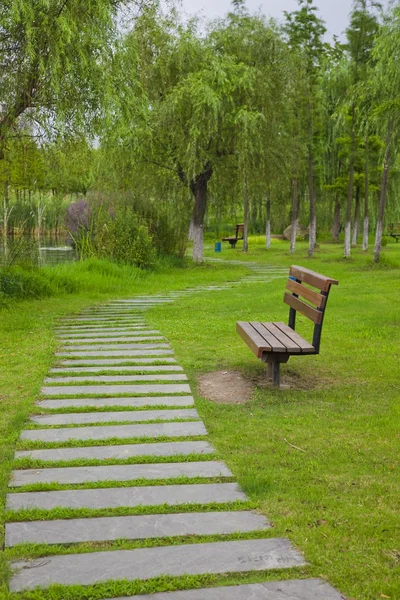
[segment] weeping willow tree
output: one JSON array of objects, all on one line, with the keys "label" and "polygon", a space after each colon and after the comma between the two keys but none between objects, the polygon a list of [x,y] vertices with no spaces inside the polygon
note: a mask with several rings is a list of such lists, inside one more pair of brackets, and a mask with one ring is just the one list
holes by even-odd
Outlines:
[{"label": "weeping willow tree", "polygon": [[[193,259],[200,262],[203,258],[203,231],[209,185],[214,173],[236,163],[232,158],[243,145],[239,142],[243,123],[238,115],[264,115],[264,122],[276,123],[275,108],[281,84],[270,77],[278,71],[274,59],[277,52],[267,55],[272,43],[277,43],[278,37],[263,20],[248,16],[245,11],[233,12],[226,21],[214,22],[207,36],[200,35],[196,21],[181,25],[175,13],[164,18],[155,10],[149,10],[138,19],[126,39],[116,61],[121,100],[115,109],[108,128],[107,143],[128,149],[137,164],[152,166],[153,170],[166,171],[188,189],[192,197],[192,215]],[[246,32],[247,41],[245,53],[242,48],[243,29],[235,33],[234,20],[241,22]],[[271,143],[266,143],[265,148],[271,148]]]},{"label": "weeping willow tree", "polygon": [[0,77],[0,159],[3,159],[8,137],[18,135],[18,123],[23,116],[26,125],[36,130],[38,126],[60,127],[62,122],[66,130],[87,129],[87,125],[98,117],[101,98],[108,92],[106,64],[112,55],[117,37],[117,23],[119,0],[100,0],[83,2],[78,0],[13,0],[0,3],[0,63],[2,67]]}]

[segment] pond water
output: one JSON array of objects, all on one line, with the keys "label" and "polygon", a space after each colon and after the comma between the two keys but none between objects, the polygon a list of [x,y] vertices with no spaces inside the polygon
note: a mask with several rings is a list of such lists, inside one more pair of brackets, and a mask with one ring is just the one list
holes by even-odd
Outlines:
[{"label": "pond water", "polygon": [[41,265],[54,265],[62,263],[69,262],[76,260],[76,254],[74,248],[62,241],[51,240],[44,243],[42,241],[38,249],[39,253],[39,261]]},{"label": "pond water", "polygon": [[[75,261],[77,257],[74,249],[66,238],[43,238],[40,240],[30,237],[28,238],[9,239],[7,243],[9,260],[9,264],[18,264],[24,258],[30,261],[38,261],[39,265],[53,265]],[[3,265],[4,247],[4,240],[0,239],[0,265]]]}]

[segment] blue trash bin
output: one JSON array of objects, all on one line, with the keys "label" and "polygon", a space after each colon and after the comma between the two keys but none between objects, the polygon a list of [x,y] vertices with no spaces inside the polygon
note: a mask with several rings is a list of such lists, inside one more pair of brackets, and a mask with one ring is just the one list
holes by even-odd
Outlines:
[{"label": "blue trash bin", "polygon": [[221,252],[222,250],[222,246],[221,242],[216,242],[215,245],[215,252]]}]

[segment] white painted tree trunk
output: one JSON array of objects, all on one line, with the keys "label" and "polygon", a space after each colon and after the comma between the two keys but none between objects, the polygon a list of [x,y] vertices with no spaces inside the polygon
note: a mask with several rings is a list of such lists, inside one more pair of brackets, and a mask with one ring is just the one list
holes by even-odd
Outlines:
[{"label": "white painted tree trunk", "polygon": [[296,247],[296,240],[298,224],[298,220],[296,217],[296,219],[292,221],[291,237],[290,244],[290,252],[291,254],[295,253]]},{"label": "white painted tree trunk", "polygon": [[269,198],[267,198],[266,207],[266,248],[269,249],[271,248],[271,222],[270,218],[271,214],[271,203]]},{"label": "white painted tree trunk", "polygon": [[344,258],[349,258],[351,255],[351,221],[346,221],[345,228],[344,252]]},{"label": "white painted tree trunk", "polygon": [[369,224],[369,217],[365,215],[363,223],[363,251],[367,253],[368,248],[368,244]]},{"label": "white painted tree trunk", "polygon": [[310,218],[309,231],[309,249],[308,254],[309,256],[313,256],[316,244],[316,217],[315,213],[311,219]]},{"label": "white painted tree trunk", "polygon": [[380,261],[380,257],[382,246],[383,223],[382,219],[378,219],[376,231],[375,243],[374,254],[374,262],[377,262],[376,263]]},{"label": "white painted tree trunk", "polygon": [[194,242],[193,249],[193,260],[196,262],[203,262],[203,225],[197,225],[193,224],[193,244]]}]

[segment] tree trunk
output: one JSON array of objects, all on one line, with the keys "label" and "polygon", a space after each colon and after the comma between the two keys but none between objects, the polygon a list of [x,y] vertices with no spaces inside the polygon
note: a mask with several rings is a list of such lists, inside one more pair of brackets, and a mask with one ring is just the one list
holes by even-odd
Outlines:
[{"label": "tree trunk", "polygon": [[249,200],[247,184],[246,175],[244,178],[244,220],[243,243],[243,252],[248,252],[248,236],[249,214]]},{"label": "tree trunk", "polygon": [[309,112],[308,123],[308,155],[309,177],[309,195],[310,211],[309,234],[309,243],[308,256],[312,257],[314,253],[316,242],[316,203],[314,183],[314,167],[313,160],[312,137],[312,127],[310,111],[310,105],[308,108]]},{"label": "tree trunk", "polygon": [[271,216],[271,203],[269,195],[267,196],[266,207],[266,248],[269,249],[271,248],[271,220],[270,222]]},{"label": "tree trunk", "polygon": [[351,156],[350,161],[349,177],[348,192],[346,212],[345,232],[344,251],[344,257],[349,258],[351,254],[351,214],[353,194],[354,180],[354,165],[353,156]]},{"label": "tree trunk", "polygon": [[355,207],[354,218],[353,229],[352,244],[354,247],[357,243],[359,227],[360,209],[360,190],[358,185],[357,184],[356,191],[356,198]]},{"label": "tree trunk", "polygon": [[341,208],[340,203],[338,198],[337,197],[335,201],[334,212],[334,217],[332,233],[334,243],[339,243],[340,225],[340,210]]},{"label": "tree trunk", "polygon": [[355,140],[354,123],[354,119],[355,111],[353,107],[352,114],[352,121],[351,125],[352,129],[351,134],[350,151],[349,174],[348,192],[347,201],[346,212],[345,231],[344,254],[344,258],[349,258],[351,254],[351,214],[353,197],[354,179],[354,144]]},{"label": "tree trunk", "polygon": [[369,219],[369,138],[367,134],[366,138],[365,157],[365,164],[364,187],[364,209],[363,232],[363,251],[367,253],[368,247]]},{"label": "tree trunk", "polygon": [[380,257],[382,246],[382,241],[383,225],[385,213],[386,202],[388,182],[390,168],[391,152],[391,142],[393,127],[393,118],[389,122],[386,142],[384,164],[381,187],[380,192],[379,205],[374,252],[374,262],[377,263],[380,261]]},{"label": "tree trunk", "polygon": [[196,262],[203,262],[203,226],[207,203],[207,192],[208,182],[212,176],[213,170],[211,165],[207,163],[204,168],[203,172],[190,182],[190,188],[195,199],[195,203],[192,217],[193,221],[193,260]]},{"label": "tree trunk", "polygon": [[8,251],[8,222],[9,200],[9,184],[7,176],[4,186],[4,194],[3,217],[3,263],[5,267],[7,265]]},{"label": "tree trunk", "polygon": [[294,178],[292,183],[293,187],[292,206],[292,216],[291,225],[292,227],[291,232],[290,249],[290,253],[293,254],[296,248],[296,239],[298,223],[298,209],[299,205],[298,198],[298,184],[297,173]]}]

